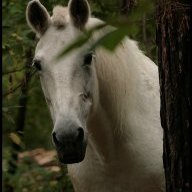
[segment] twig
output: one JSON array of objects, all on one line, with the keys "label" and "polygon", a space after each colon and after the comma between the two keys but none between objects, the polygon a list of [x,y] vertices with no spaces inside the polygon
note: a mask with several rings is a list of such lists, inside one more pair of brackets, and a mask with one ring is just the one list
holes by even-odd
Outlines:
[{"label": "twig", "polygon": [[[22,87],[26,84],[26,80],[24,77],[21,82],[16,86],[14,88],[3,94],[3,97],[5,97],[12,93],[14,93],[18,88]],[[36,70],[32,72],[29,76],[30,79],[36,72]]]}]

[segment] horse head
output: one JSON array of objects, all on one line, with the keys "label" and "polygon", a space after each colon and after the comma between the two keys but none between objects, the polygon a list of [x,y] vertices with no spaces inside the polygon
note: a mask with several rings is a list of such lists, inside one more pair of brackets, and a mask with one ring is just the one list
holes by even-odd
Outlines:
[{"label": "horse head", "polygon": [[71,0],[68,5],[69,8],[58,6],[53,9],[53,14],[51,17],[45,7],[37,0],[31,0],[27,6],[26,15],[28,24],[40,39],[37,44],[33,61],[33,66],[37,68],[39,74],[42,87],[47,103],[49,107],[54,124],[52,135],[52,139],[58,153],[59,160],[63,163],[67,164],[80,162],[84,159],[86,150],[87,140],[87,130],[86,126],[89,116],[95,105],[98,99],[97,92],[97,82],[96,73],[94,65],[93,53],[89,51],[89,44],[84,45],[79,48],[72,51],[63,58],[59,59],[56,56],[73,41],[83,33],[85,26],[89,20],[90,12],[89,3],[85,0]]}]

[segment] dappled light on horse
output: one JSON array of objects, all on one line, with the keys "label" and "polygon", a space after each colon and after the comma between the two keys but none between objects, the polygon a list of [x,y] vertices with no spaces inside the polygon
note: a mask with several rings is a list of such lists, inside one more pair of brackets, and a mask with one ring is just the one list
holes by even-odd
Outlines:
[{"label": "dappled light on horse", "polygon": [[88,30],[94,27],[103,24],[101,20],[91,17],[89,3],[85,0],[70,0],[68,7],[56,6],[53,10],[53,14],[51,17],[43,5],[37,0],[33,0],[28,3],[26,14],[27,21],[32,30],[38,35],[39,41],[36,47],[34,58],[34,67],[38,68],[42,88],[49,107],[54,125],[52,135],[52,140],[57,152],[59,161],[68,165],[68,171],[76,192],[127,192],[131,191],[154,192],[159,192],[164,191],[164,183],[162,153],[162,137],[163,137],[159,114],[160,104],[158,73],[157,66],[147,57],[142,52],[138,47],[136,42],[127,37],[118,45],[114,52],[108,51],[101,47],[96,47],[92,50],[93,45],[107,32],[109,31],[107,27],[96,30],[88,41],[80,46],[72,50],[63,57],[57,57],[63,50],[68,48],[76,39],[80,37]]}]

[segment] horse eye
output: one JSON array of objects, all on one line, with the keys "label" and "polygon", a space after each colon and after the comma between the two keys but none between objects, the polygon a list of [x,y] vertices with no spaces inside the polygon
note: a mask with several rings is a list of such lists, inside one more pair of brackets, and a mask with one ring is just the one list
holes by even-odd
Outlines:
[{"label": "horse eye", "polygon": [[82,93],[81,95],[82,99],[84,102],[88,99],[90,98],[90,93],[88,92],[86,93]]},{"label": "horse eye", "polygon": [[32,65],[33,66],[38,70],[40,71],[42,69],[41,66],[41,61],[39,60],[34,59]]},{"label": "horse eye", "polygon": [[84,65],[90,65],[92,61],[93,53],[91,52],[87,54],[84,56]]}]

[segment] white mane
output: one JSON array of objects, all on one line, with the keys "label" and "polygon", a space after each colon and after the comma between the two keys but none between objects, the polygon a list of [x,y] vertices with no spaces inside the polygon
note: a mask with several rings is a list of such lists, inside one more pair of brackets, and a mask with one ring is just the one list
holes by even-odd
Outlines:
[{"label": "white mane", "polygon": [[[137,120],[137,122],[141,121],[142,122],[146,120],[145,114],[158,121],[160,116],[154,116],[155,114],[150,113],[154,108],[159,109],[160,100],[159,99],[159,90],[158,73],[158,69],[154,62],[146,56],[143,53],[139,48],[137,42],[126,37],[118,46],[114,52],[107,51],[103,48],[97,48],[96,53],[96,64],[97,72],[100,84],[99,84],[101,95],[105,96],[101,102],[106,105],[109,101],[111,102],[108,107],[108,111],[115,121],[115,123],[119,130],[123,130],[125,126],[123,123],[129,118],[128,114],[133,116],[134,118],[134,114],[129,113],[135,111],[136,113],[142,115]],[[90,28],[103,22],[98,19],[94,18],[90,18],[86,28]],[[94,39],[98,38],[102,34],[99,31],[94,37]],[[154,97],[158,99],[153,105]],[[141,95],[138,97],[135,95]]]}]

